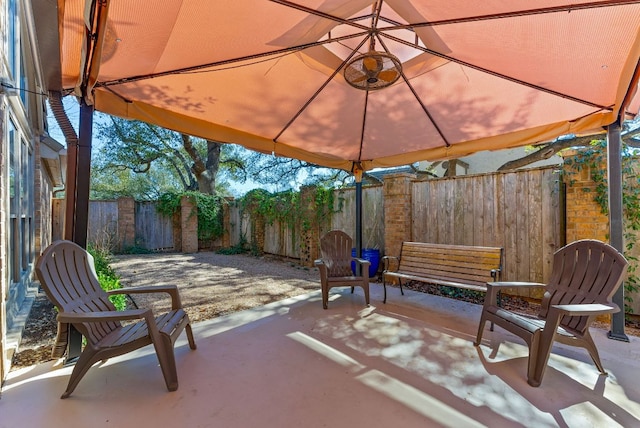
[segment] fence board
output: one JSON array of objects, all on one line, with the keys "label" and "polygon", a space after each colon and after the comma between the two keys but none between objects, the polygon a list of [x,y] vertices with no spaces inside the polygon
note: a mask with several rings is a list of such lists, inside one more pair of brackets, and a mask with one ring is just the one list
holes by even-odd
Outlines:
[{"label": "fence board", "polygon": [[[363,225],[363,248],[375,248],[384,251],[384,213],[383,190],[383,186],[365,186],[362,191]],[[334,192],[334,213],[331,220],[331,228],[345,231],[348,234],[355,240],[355,189],[341,189]]]},{"label": "fence board", "polygon": [[135,245],[153,251],[169,251],[174,249],[173,232],[173,223],[171,218],[160,215],[156,209],[157,202],[135,202]]},{"label": "fence board", "polygon": [[505,248],[503,280],[540,281],[548,280],[551,270],[551,254],[562,245],[560,221],[558,179],[553,173],[553,168],[541,168],[515,172],[475,175],[436,179],[414,183],[412,192],[414,223],[412,230],[412,239],[416,241],[446,244],[497,246]]},{"label": "fence board", "polygon": [[87,242],[92,244],[100,248],[106,248],[111,249],[116,248],[118,236],[118,205],[117,201],[107,201],[93,200],[89,202],[88,219]]}]

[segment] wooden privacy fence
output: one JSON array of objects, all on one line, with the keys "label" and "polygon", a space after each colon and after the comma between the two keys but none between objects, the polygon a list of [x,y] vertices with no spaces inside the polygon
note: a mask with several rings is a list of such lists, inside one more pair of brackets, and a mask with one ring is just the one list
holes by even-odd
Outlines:
[{"label": "wooden privacy fence", "polygon": [[[132,247],[137,247],[152,251],[174,251],[174,228],[173,219],[165,217],[156,212],[156,202],[132,202],[128,204],[123,204],[118,201],[92,200],[89,203],[89,212],[87,238],[87,242],[100,248],[108,248],[114,251],[124,251]],[[63,227],[65,208],[64,199],[53,199],[52,204],[53,217],[52,236],[53,241],[63,238]]]},{"label": "wooden privacy fence", "polygon": [[[380,249],[380,255],[393,254],[393,248],[399,248],[402,241],[416,241],[446,244],[505,247],[504,280],[541,281],[548,279],[553,252],[564,244],[564,208],[561,182],[554,169],[549,167],[506,173],[496,173],[427,180],[421,181],[406,175],[385,177],[383,186],[364,186],[363,191],[363,248]],[[256,251],[311,262],[315,253],[307,247],[318,247],[318,237],[330,229],[340,229],[355,237],[355,189],[334,190],[334,212],[326,225],[312,225],[313,233],[301,230],[300,222],[293,226],[276,222],[272,224],[260,224],[247,213],[243,213],[236,202],[231,200],[224,227],[229,236],[228,242],[231,247],[244,241]],[[120,201],[90,201],[89,218],[89,242],[103,242],[129,235],[128,244],[154,251],[174,250],[177,223],[158,214],[153,202],[137,202],[129,208]],[[64,205],[61,200],[54,200],[54,236],[61,237]],[[400,221],[393,210],[399,207],[406,220]],[[114,248],[121,250],[126,246],[121,242],[115,242]],[[394,181],[402,180],[403,187],[394,186]],[[129,233],[124,229],[135,229],[135,233]],[[123,207],[132,212],[123,214]]]},{"label": "wooden privacy fence", "polygon": [[543,281],[549,279],[553,253],[564,244],[564,206],[561,179],[553,167],[505,173],[497,173],[447,178],[412,183],[412,240],[432,243],[504,247],[505,259],[503,270],[503,281]]}]

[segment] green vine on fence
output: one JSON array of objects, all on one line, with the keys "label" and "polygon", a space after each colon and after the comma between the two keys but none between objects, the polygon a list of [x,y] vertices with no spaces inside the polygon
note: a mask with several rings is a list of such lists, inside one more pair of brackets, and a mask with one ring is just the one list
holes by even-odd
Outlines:
[{"label": "green vine on fence", "polygon": [[198,228],[198,238],[205,241],[215,239],[223,235],[224,230],[223,219],[223,207],[226,202],[224,198],[218,195],[209,195],[194,191],[189,191],[181,193],[166,193],[161,195],[156,206],[157,211],[164,216],[171,217],[179,212],[181,207],[181,199],[185,196],[189,198],[197,206]]},{"label": "green vine on fence", "polygon": [[314,215],[310,218],[306,215],[302,204],[300,192],[291,190],[282,192],[272,193],[262,189],[255,189],[248,192],[240,201],[241,210],[256,215],[262,216],[267,224],[272,224],[277,221],[285,224],[289,227],[293,228],[301,221],[304,229],[307,230],[313,224],[321,224],[330,217],[333,212],[333,188],[315,187],[314,198],[315,208]]},{"label": "green vine on fence", "polygon": [[303,200],[301,191],[290,190],[282,192],[272,193],[262,189],[255,189],[250,191],[238,202],[242,212],[249,213],[254,218],[262,218],[265,224],[273,225],[276,221],[286,226],[294,233],[299,225],[302,232],[307,232],[313,227],[321,227],[330,224],[331,215],[334,211],[334,192],[332,187],[313,186],[313,212],[308,212],[307,207],[308,200]]},{"label": "green vine on fence", "polygon": [[[631,309],[629,305],[634,301],[629,294],[640,290],[640,279],[637,274],[638,258],[633,255],[638,242],[638,236],[636,232],[640,230],[640,182],[637,171],[634,166],[637,162],[637,154],[624,143],[622,149],[622,191],[624,227],[625,256],[630,262],[627,279],[624,283],[625,293],[625,312],[629,313]],[[578,151],[575,157],[565,159],[563,168],[571,186],[575,182],[574,175],[586,169],[590,172],[590,178],[595,182],[595,190],[593,199],[600,207],[602,213],[608,216],[608,182],[605,165],[607,161],[606,154],[606,140],[593,140],[589,148]],[[589,187],[583,191],[592,191]]]}]

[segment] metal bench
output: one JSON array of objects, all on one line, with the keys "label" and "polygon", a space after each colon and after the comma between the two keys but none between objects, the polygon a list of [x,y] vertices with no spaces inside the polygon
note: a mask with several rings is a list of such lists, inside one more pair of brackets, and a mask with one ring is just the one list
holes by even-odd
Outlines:
[{"label": "metal bench", "polygon": [[402,281],[411,280],[440,285],[486,292],[487,288],[486,283],[499,280],[501,276],[503,257],[503,249],[499,247],[490,247],[455,245],[425,243],[417,242],[403,242],[401,249],[400,257],[388,256],[383,257],[383,272],[384,304],[387,296],[386,287],[387,280],[396,278],[399,282],[401,294],[405,295],[402,288]]}]

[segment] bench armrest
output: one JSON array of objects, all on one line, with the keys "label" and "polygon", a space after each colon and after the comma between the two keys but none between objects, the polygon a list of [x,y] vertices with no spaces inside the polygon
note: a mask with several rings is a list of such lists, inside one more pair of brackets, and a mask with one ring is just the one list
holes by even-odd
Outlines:
[{"label": "bench armrest", "polygon": [[[399,261],[398,257],[394,256],[384,256],[382,257],[383,267],[383,271],[387,271],[386,272],[390,271],[397,271],[399,268]],[[393,260],[395,263],[395,269],[391,270],[393,268],[390,267]]]},{"label": "bench armrest", "polygon": [[494,282],[487,282],[487,287],[498,288],[500,289],[505,288],[531,288],[544,287],[547,285],[543,283],[529,282],[505,281],[498,281]]},{"label": "bench armrest", "polygon": [[501,268],[497,268],[495,269],[491,269],[491,276],[494,280],[495,283],[498,279],[501,273]]},{"label": "bench armrest", "polygon": [[125,287],[107,291],[107,295],[128,294],[139,294],[162,293],[166,293],[170,295],[172,303],[172,310],[183,308],[182,307],[181,301],[178,289],[176,285],[158,285],[154,286]]}]

